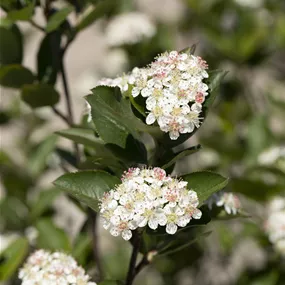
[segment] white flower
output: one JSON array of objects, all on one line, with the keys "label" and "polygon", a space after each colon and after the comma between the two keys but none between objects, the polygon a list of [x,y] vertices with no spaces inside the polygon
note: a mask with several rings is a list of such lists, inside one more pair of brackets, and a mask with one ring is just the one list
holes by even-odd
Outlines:
[{"label": "white flower", "polygon": [[128,82],[129,78],[129,76],[125,74],[123,76],[112,79],[113,78],[103,78],[98,81],[96,85],[96,87],[99,86],[119,87],[122,93],[128,91],[129,86]]},{"label": "white flower", "polygon": [[22,281],[22,285],[41,284],[47,284],[60,285],[65,284],[96,285],[96,282],[89,282],[90,277],[87,275],[82,267],[78,266],[77,262],[70,256],[60,252],[51,253],[47,251],[43,250],[36,250],[33,254],[29,256],[26,262],[19,272],[19,277]]},{"label": "white flower", "polygon": [[130,76],[129,84],[133,85],[132,92],[132,96],[136,97],[140,95],[146,98],[146,108],[149,112],[146,118],[146,122],[149,126],[157,121],[160,128],[163,132],[168,132],[171,139],[176,140],[181,134],[194,132],[195,127],[200,128],[202,106],[208,93],[208,86],[202,81],[209,76],[206,70],[208,66],[205,61],[198,57],[184,53],[178,53],[176,50],[169,53],[167,52],[157,57],[155,61],[147,68],[141,69],[135,68]]},{"label": "white flower", "polygon": [[269,148],[264,151],[260,154],[258,158],[258,162],[262,165],[271,165],[275,163],[280,159],[285,158],[285,146],[276,146]]},{"label": "white flower", "polygon": [[275,198],[271,200],[267,207],[269,216],[265,222],[265,230],[269,237],[269,239],[274,245],[276,249],[277,250],[283,255],[285,255],[285,198],[283,197],[275,197]]},{"label": "white flower", "polygon": [[145,100],[146,107],[147,111],[146,124],[151,125],[157,122],[160,128],[163,132],[167,132],[172,140],[176,140],[181,134],[192,133],[195,129],[200,127],[201,122],[203,119],[201,115],[202,110],[202,106],[208,93],[208,86],[202,81],[209,76],[207,72],[208,64],[200,57],[174,51],[169,52],[171,53],[166,52],[157,57],[155,61],[145,68],[134,68],[131,73],[114,79],[104,78],[99,81],[97,85],[118,86],[124,92],[128,91],[128,95],[133,97],[142,96]]},{"label": "white flower", "polygon": [[264,1],[265,0],[234,0],[238,5],[251,8],[258,8],[262,6]]},{"label": "white flower", "polygon": [[92,120],[92,116],[91,109],[92,109],[90,104],[86,101],[85,102],[86,105],[85,112],[87,115],[87,121],[89,124]]},{"label": "white flower", "polygon": [[240,200],[239,200],[238,196],[232,193],[228,192],[219,192],[221,193],[216,193],[211,196],[207,201],[206,203],[207,203],[210,209],[211,209],[213,205],[215,205],[219,207],[222,207],[223,206],[225,210],[228,214],[233,214],[235,215],[240,210],[241,206]]},{"label": "white flower", "polygon": [[137,4],[139,8],[139,9],[155,18],[160,22],[170,24],[174,24],[180,22],[183,17],[183,16],[188,13],[185,13],[187,10],[183,1],[181,0],[154,0],[156,1],[150,0],[136,0]]},{"label": "white flower", "polygon": [[197,194],[192,190],[187,189],[187,182],[178,180],[167,175],[163,169],[157,167],[148,169],[132,168],[125,172],[122,178],[122,183],[104,195],[101,200],[100,209],[100,213],[103,219],[103,228],[110,229],[110,233],[114,236],[122,236],[124,240],[129,240],[132,236],[132,231],[138,228],[147,226],[154,230],[161,226],[166,226],[166,233],[173,234],[176,232],[178,227],[184,227],[189,223],[192,217],[200,220],[202,213],[197,208],[199,204]]},{"label": "white flower", "polygon": [[156,32],[156,27],[149,17],[143,13],[137,12],[131,12],[119,15],[118,15],[111,19],[106,28],[106,37],[107,43],[111,46],[118,46],[138,43],[145,39],[150,38],[154,36]]},{"label": "white flower", "polygon": [[104,73],[108,76],[116,76],[121,73],[127,68],[128,64],[128,56],[125,50],[121,48],[111,48],[113,49],[109,49],[102,59],[102,66]]}]

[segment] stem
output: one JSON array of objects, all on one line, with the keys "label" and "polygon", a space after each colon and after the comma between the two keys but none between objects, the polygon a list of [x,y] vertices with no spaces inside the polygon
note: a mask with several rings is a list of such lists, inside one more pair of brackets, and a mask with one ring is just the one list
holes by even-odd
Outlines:
[{"label": "stem", "polygon": [[[71,103],[70,94],[68,85],[67,80],[64,64],[64,58],[62,57],[60,61],[60,70],[62,77],[63,85],[64,89],[64,93],[66,101],[68,114],[68,119],[70,124],[72,124],[74,123],[74,119],[73,114]],[[63,54],[62,55],[63,57]]]},{"label": "stem", "polygon": [[68,118],[64,115],[57,109],[54,107],[52,107],[53,112],[57,115],[64,121],[69,125],[70,125]]},{"label": "stem", "polygon": [[136,275],[136,265],[137,257],[138,255],[141,242],[141,233],[137,232],[139,231],[134,231],[133,242],[133,249],[129,265],[129,269],[128,271],[125,285],[132,285],[134,279]]},{"label": "stem", "polygon": [[96,212],[89,208],[89,215],[91,227],[92,236],[92,240],[93,256],[98,270],[99,278],[98,276],[99,281],[102,280],[103,276],[104,276],[103,271],[102,265],[100,260],[100,256],[98,242],[97,225],[98,221],[98,217]]},{"label": "stem", "polygon": [[[72,108],[71,103],[71,99],[68,85],[67,80],[64,64],[64,51],[65,53],[66,49],[64,49],[61,54],[60,65],[60,71],[62,76],[62,80],[64,89],[64,93],[66,101],[68,114],[68,119],[69,125],[73,125],[74,124],[74,120]],[[77,162],[77,166],[80,162],[80,153],[78,145],[75,142],[74,144],[74,148]]]},{"label": "stem", "polygon": [[39,30],[43,32],[45,32],[45,29],[39,25],[33,20],[28,21],[30,22],[30,24]]},{"label": "stem", "polygon": [[137,266],[135,268],[135,277],[147,264],[148,266],[149,262],[146,255],[144,255],[144,256]]}]

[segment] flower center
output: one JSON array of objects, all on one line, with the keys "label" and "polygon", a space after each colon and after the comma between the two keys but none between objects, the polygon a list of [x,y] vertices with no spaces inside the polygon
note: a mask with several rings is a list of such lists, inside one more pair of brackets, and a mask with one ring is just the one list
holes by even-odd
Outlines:
[{"label": "flower center", "polygon": [[177,219],[177,218],[176,214],[172,213],[170,214],[169,214],[167,218],[168,222],[173,223],[175,223]]}]

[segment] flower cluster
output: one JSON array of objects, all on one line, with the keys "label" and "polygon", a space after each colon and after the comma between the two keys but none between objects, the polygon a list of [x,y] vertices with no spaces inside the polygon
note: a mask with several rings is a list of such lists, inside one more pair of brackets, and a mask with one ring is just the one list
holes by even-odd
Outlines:
[{"label": "flower cluster", "polygon": [[106,31],[106,35],[107,43],[111,46],[119,46],[129,44],[134,44],[138,43],[146,38],[150,38],[154,36],[156,32],[156,28],[154,24],[148,16],[142,13],[138,12],[131,12],[129,13],[122,14],[113,18],[108,24]]},{"label": "flower cluster", "polygon": [[148,112],[146,119],[146,124],[151,125],[157,122],[162,132],[169,132],[170,139],[175,140],[182,134],[194,132],[195,127],[199,129],[202,118],[201,116],[202,106],[208,93],[208,86],[202,81],[209,76],[206,70],[208,66],[204,60],[199,57],[185,53],[178,53],[176,50],[169,53],[167,52],[157,57],[155,61],[146,68],[134,68],[130,74],[113,79],[105,78],[99,81],[97,85],[105,85],[113,87],[118,86],[122,92],[127,92],[132,85],[131,96],[136,97],[140,95],[146,99],[146,108]]},{"label": "flower cluster", "polygon": [[285,198],[283,197],[276,197],[269,203],[268,208],[269,215],[268,218],[265,223],[265,230],[269,236],[269,240],[273,243],[275,248],[283,255],[285,255]]},{"label": "flower cluster", "polygon": [[161,226],[166,226],[166,232],[174,235],[179,227],[184,227],[189,223],[192,218],[196,219],[200,219],[202,215],[201,211],[197,207],[199,203],[196,191],[187,189],[187,182],[176,179],[166,175],[166,172],[162,169],[157,167],[148,169],[132,168],[124,173],[121,184],[116,186],[116,188],[106,193],[101,200],[100,208],[100,212],[103,219],[103,228],[110,229],[110,233],[114,236],[122,235],[125,240],[129,240],[132,236],[132,231],[138,228],[147,226],[154,230]]},{"label": "flower cluster", "polygon": [[20,269],[19,273],[19,277],[22,281],[22,285],[38,285],[42,284],[51,285],[66,285],[70,284],[77,285],[96,285],[96,283],[87,281],[90,279],[88,275],[86,275],[84,269],[77,265],[77,262],[70,256],[60,252],[51,253],[47,251],[43,250],[37,250],[30,256],[24,266]]},{"label": "flower cluster", "polygon": [[206,70],[208,66],[202,58],[184,53],[179,53],[176,51],[169,52],[171,53],[166,52],[156,58],[147,69],[134,70],[128,81],[133,85],[132,94],[133,97],[140,95],[146,98],[146,107],[149,112],[145,122],[151,126],[156,120],[162,131],[169,132],[171,140],[176,140],[180,134],[193,132],[194,128],[199,128],[201,119],[200,114],[202,110],[202,104],[205,100],[207,94],[208,86],[202,81],[209,76]]},{"label": "flower cluster", "polygon": [[230,192],[220,192],[214,194],[207,200],[207,204],[210,209],[212,209],[213,205],[215,205],[219,207],[224,207],[225,211],[229,214],[237,214],[241,207],[241,204],[239,198],[234,194]]}]

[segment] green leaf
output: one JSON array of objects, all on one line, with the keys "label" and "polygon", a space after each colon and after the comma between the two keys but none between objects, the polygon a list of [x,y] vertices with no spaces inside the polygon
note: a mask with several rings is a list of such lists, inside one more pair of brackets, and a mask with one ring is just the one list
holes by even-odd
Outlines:
[{"label": "green leaf", "polygon": [[129,98],[131,103],[134,107],[142,116],[146,117],[146,112],[145,114],[144,106],[140,105],[132,95],[130,95]]},{"label": "green leaf", "polygon": [[35,108],[43,107],[48,106],[52,106],[58,103],[59,99],[59,95],[57,91],[50,85],[42,83],[37,83],[39,84],[33,84],[25,85],[23,86],[21,96],[23,101],[27,103],[30,107]]},{"label": "green leaf", "polygon": [[30,3],[25,7],[19,10],[14,10],[10,11],[7,15],[7,18],[12,21],[28,21],[33,16],[34,4]]},{"label": "green leaf", "polygon": [[38,231],[37,246],[39,248],[45,249],[53,251],[62,250],[67,252],[71,251],[71,245],[68,237],[66,233],[61,229],[55,226],[51,219],[47,218],[43,219],[42,219],[37,222],[36,227]]},{"label": "green leaf", "polygon": [[65,162],[71,165],[76,168],[78,167],[77,160],[75,156],[72,152],[62,148],[57,147],[55,150],[55,152],[59,157],[62,162]]},{"label": "green leaf", "polygon": [[14,64],[10,65],[0,66],[0,84],[3,86],[13,88],[20,88],[25,84],[32,84],[35,78],[31,71],[28,69],[20,65]]},{"label": "green leaf", "polygon": [[104,16],[111,11],[112,11],[113,7],[114,7],[115,1],[111,0],[106,0],[100,2],[95,6],[91,12],[84,17],[82,19],[78,24],[76,27],[76,31],[78,32],[86,28],[95,22],[95,21]]},{"label": "green leaf", "polygon": [[98,211],[98,202],[104,193],[112,189],[115,185],[120,183],[120,181],[117,177],[113,176],[106,172],[100,171],[81,171],[83,172],[69,173],[64,175],[60,177],[54,181],[54,185],[66,191],[80,201],[86,204],[91,208],[96,211]]},{"label": "green leaf", "polygon": [[94,132],[92,129],[74,128],[64,130],[58,131],[57,130],[56,134],[71,140],[77,143],[85,145],[91,147],[95,148],[95,151],[97,147],[98,148],[102,149],[103,146],[104,148],[104,144],[105,144],[103,140],[97,137],[96,138]]},{"label": "green leaf", "polygon": [[38,198],[31,207],[30,213],[30,217],[33,221],[34,220],[40,216],[50,207],[51,207],[52,203],[54,200],[61,192],[59,189],[55,188],[52,188],[41,192],[40,193]]},{"label": "green leaf", "polygon": [[4,281],[9,279],[13,274],[15,274],[18,268],[21,264],[25,258],[28,253],[29,245],[28,240],[25,238],[20,238],[15,241],[7,248],[1,253],[0,257],[1,261],[0,270],[0,280]]},{"label": "green leaf", "polygon": [[68,6],[54,13],[49,19],[47,23],[46,30],[46,32],[50,33],[51,32],[57,29],[65,20],[70,13],[73,12],[74,8],[73,6]]},{"label": "green leaf", "polygon": [[56,81],[58,72],[60,68],[61,37],[62,35],[60,31],[54,31],[54,32],[47,34],[43,39],[40,45],[37,55],[37,68],[38,80],[44,83],[54,85]]},{"label": "green leaf", "polygon": [[191,147],[178,153],[174,154],[175,155],[173,159],[171,159],[168,163],[164,164],[161,168],[166,169],[173,165],[174,164],[180,159],[197,152],[201,147],[201,145],[196,145],[198,146]]},{"label": "green leaf", "polygon": [[119,88],[115,88],[103,86],[98,86],[92,90],[94,95],[89,95],[86,97],[91,107],[92,118],[95,125],[98,133],[103,140],[107,143],[115,144],[123,148],[126,146],[127,138],[130,134],[135,138],[140,138],[135,128],[137,123],[138,125],[140,121],[134,115],[131,109],[130,102],[122,97],[121,93]]},{"label": "green leaf", "polygon": [[14,64],[21,63],[23,55],[23,42],[22,35],[20,31],[16,25],[11,23],[5,19],[5,21],[1,20],[0,25],[0,33],[1,37],[0,46],[0,64],[6,65],[7,64]]},{"label": "green leaf", "polygon": [[[159,253],[159,256],[163,256],[170,255],[185,249],[198,241],[198,239],[196,238],[194,239],[189,241],[182,244],[181,245],[181,241],[178,245],[178,247],[176,243],[174,246],[168,247]],[[207,237],[208,236],[211,234],[211,231],[208,231],[199,236],[199,239],[201,239],[201,236]]]},{"label": "green leaf", "polygon": [[206,98],[206,100],[203,106],[205,110],[205,113],[207,113],[209,108],[210,108],[214,101],[218,93],[214,92],[220,86],[221,82],[224,78],[228,72],[227,71],[219,70],[212,70],[214,71],[209,71],[209,77],[206,81],[206,84],[208,84],[209,90],[209,94]]},{"label": "green leaf", "polygon": [[193,190],[196,191],[199,199],[199,205],[202,205],[204,201],[205,201],[213,194],[218,191],[223,189],[228,183],[228,179],[218,174],[212,172],[204,171],[202,172],[196,172],[182,176],[182,179],[188,182],[188,188]]},{"label": "green leaf", "polygon": [[27,166],[32,176],[35,176],[40,175],[45,168],[47,163],[47,160],[55,148],[57,140],[57,136],[53,135],[51,135],[41,142],[38,146],[36,150],[32,153],[31,157],[29,157],[28,165]]},{"label": "green leaf", "polygon": [[106,144],[106,147],[111,150],[112,153],[118,158],[122,161],[129,166],[139,163],[143,164],[147,164],[147,152],[145,147],[143,143],[138,140],[136,140],[133,136],[129,135],[127,138],[125,147],[123,148],[122,148],[115,144]]}]

